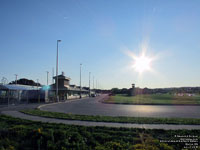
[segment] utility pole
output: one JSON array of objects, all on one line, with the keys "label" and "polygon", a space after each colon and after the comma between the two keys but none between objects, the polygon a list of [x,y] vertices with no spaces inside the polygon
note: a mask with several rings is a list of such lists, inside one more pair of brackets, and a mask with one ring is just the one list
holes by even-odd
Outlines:
[{"label": "utility pole", "polygon": [[82,98],[81,93],[82,91],[81,87],[82,89],[81,84],[81,70],[82,64],[80,64],[80,98]]},{"label": "utility pole", "polygon": [[57,54],[56,67],[56,97],[57,101],[59,101],[58,94],[58,43],[62,41],[61,40],[57,40]]},{"label": "utility pole", "polygon": [[3,85],[7,84],[8,82],[7,78],[6,77],[2,77],[2,80],[1,81]]},{"label": "utility pole", "polygon": [[15,74],[16,78],[15,80],[15,84],[17,84],[17,76],[19,75]]}]

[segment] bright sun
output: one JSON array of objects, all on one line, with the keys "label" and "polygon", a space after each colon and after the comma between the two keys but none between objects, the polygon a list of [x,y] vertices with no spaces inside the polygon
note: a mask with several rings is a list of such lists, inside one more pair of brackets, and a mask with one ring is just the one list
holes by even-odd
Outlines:
[{"label": "bright sun", "polygon": [[141,51],[139,55],[135,55],[135,53],[133,53],[133,52],[129,50],[125,50],[125,52],[128,56],[132,58],[132,61],[130,65],[128,66],[132,69],[137,72],[141,75],[143,75],[141,74],[147,71],[154,72],[155,72],[153,68],[152,67],[152,62],[153,62],[159,57],[156,55],[157,56],[153,55],[147,55],[147,49],[148,45],[143,44],[142,47]]},{"label": "bright sun", "polygon": [[151,63],[152,59],[146,56],[144,55],[146,54],[142,54],[142,55],[138,57],[134,57],[134,62],[133,67],[137,72],[142,73],[145,71],[151,70]]}]

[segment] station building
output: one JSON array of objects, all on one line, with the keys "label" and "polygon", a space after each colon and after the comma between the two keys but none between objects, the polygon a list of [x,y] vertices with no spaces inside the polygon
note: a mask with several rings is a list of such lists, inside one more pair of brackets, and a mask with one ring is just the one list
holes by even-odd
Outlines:
[{"label": "station building", "polygon": [[[82,87],[74,85],[70,85],[70,80],[71,80],[70,78],[65,76],[63,72],[62,73],[61,75],[58,75],[58,96],[60,100],[74,99],[79,98],[88,97],[90,95],[90,91],[89,87]],[[55,80],[54,84],[51,85],[49,91],[49,100],[50,100],[54,99],[55,101],[56,92],[57,76],[53,77],[54,81]]]},{"label": "station building", "polygon": [[[0,84],[0,104],[12,104],[27,103],[31,103],[36,102],[34,103],[41,102],[55,102],[56,100],[56,92],[57,76],[53,77],[54,81],[55,80],[54,84],[53,84],[49,86],[42,86],[44,87],[36,86],[23,85],[15,84],[8,84],[6,85]],[[74,85],[70,85],[70,78],[65,76],[63,72],[61,75],[58,75],[58,96],[59,100],[75,99],[79,98],[88,97],[93,93],[94,93],[94,89],[90,91],[90,87],[82,87]]]},{"label": "station building", "polygon": [[43,87],[35,86],[22,85],[16,84],[5,84],[7,85],[0,84],[0,104],[16,104],[23,103],[40,102],[45,101],[45,95],[43,90],[41,90],[42,88]]}]

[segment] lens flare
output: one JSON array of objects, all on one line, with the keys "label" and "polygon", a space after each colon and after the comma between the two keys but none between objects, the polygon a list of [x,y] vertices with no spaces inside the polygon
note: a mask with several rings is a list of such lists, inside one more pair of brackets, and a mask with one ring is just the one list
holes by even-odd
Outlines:
[{"label": "lens flare", "polygon": [[130,65],[130,69],[135,69],[133,70],[139,73],[139,74],[143,74],[142,73],[147,71],[154,72],[154,70],[152,68],[152,62],[158,57],[156,56],[148,56],[146,53],[147,48],[145,47],[144,49],[143,47],[140,55],[135,55],[132,51],[128,50],[125,50],[125,52],[128,56],[132,58],[132,61]]},{"label": "lens flare", "polygon": [[146,56],[144,52],[141,56],[137,57],[135,56],[134,58],[133,67],[135,70],[136,71],[140,73],[140,74],[146,71],[152,70],[151,69],[151,65],[152,59],[151,58]]}]

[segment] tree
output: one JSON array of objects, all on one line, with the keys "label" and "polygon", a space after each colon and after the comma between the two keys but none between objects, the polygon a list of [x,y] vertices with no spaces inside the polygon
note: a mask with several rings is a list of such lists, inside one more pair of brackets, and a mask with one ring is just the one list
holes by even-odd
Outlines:
[{"label": "tree", "polygon": [[119,94],[119,92],[120,92],[118,88],[112,88],[111,90],[112,94]]},{"label": "tree", "polygon": [[[33,80],[25,79],[27,78],[24,78],[17,80],[17,84],[26,85],[37,86],[41,86],[41,84],[39,83],[34,82]],[[16,81],[13,81],[8,84],[16,84]]]},{"label": "tree", "polygon": [[129,92],[130,91],[126,88],[122,88],[124,89],[121,89],[121,94],[128,94]]}]

